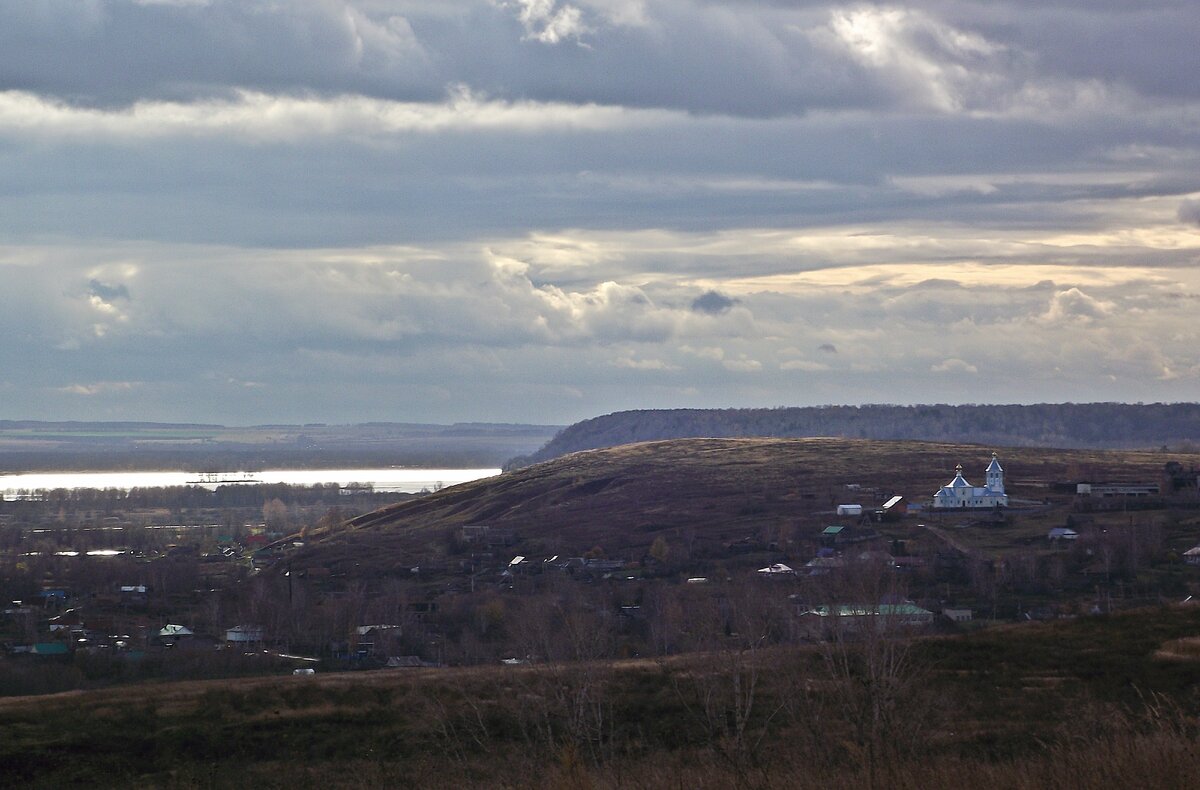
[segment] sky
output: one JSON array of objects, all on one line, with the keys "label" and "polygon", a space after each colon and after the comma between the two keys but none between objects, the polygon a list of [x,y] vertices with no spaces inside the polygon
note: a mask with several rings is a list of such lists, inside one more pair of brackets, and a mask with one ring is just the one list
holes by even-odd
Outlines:
[{"label": "sky", "polygon": [[561,424],[620,409],[841,404],[1195,401],[1200,395],[1200,5],[1193,0],[930,0],[907,3],[839,3],[773,0],[0,0],[0,419],[150,420],[223,422],[499,421]]}]

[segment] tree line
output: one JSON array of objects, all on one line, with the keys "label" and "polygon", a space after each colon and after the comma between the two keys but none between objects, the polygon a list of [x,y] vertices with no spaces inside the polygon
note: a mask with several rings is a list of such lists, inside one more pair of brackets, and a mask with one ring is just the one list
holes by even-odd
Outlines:
[{"label": "tree line", "polygon": [[892,440],[917,440],[988,444],[995,446],[1036,446],[1085,449],[1155,448],[1192,449],[1200,439],[1200,404],[1065,403],[1061,404],[997,405],[967,404],[827,406],[756,409],[673,409],[624,411],[589,419],[565,428],[536,453],[510,460],[508,468],[517,468],[574,452],[637,442],[696,437],[723,438],[754,437],[796,438],[822,436]]}]

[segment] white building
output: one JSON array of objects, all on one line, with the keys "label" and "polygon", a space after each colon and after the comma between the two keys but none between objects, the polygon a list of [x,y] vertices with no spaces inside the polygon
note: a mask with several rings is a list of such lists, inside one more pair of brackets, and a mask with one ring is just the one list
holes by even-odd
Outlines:
[{"label": "white building", "polygon": [[957,465],[955,478],[948,484],[942,487],[934,496],[933,507],[940,509],[972,509],[991,508],[1008,505],[1008,495],[1004,492],[1003,470],[994,452],[991,461],[986,470],[986,484],[981,487],[973,486],[964,479],[961,465]]},{"label": "white building", "polygon": [[787,576],[794,575],[795,571],[788,565],[781,563],[776,563],[764,568],[758,569],[757,573],[761,575],[774,577],[779,576]]},{"label": "white building", "polygon": [[261,626],[245,625],[239,625],[226,630],[225,638],[227,643],[244,644],[248,644],[259,643],[263,641],[263,630]]}]

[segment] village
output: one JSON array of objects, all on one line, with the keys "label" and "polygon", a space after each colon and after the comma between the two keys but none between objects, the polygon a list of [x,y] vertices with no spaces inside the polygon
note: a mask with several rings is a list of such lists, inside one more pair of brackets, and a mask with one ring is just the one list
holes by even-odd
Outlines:
[{"label": "village", "polygon": [[[857,619],[886,620],[898,628],[950,633],[994,623],[1068,618],[1165,601],[1181,602],[1200,592],[1200,503],[1196,468],[1167,461],[1158,480],[1006,480],[1002,459],[995,453],[960,465],[940,489],[906,494],[854,479],[794,498],[803,510],[787,529],[695,537],[687,547],[661,535],[638,550],[581,545],[555,553],[516,526],[470,523],[450,528],[443,544],[415,554],[386,576],[355,576],[352,558],[315,562],[305,543],[313,536],[382,503],[365,491],[316,498],[298,492],[291,503],[273,495],[260,506],[174,508],[158,514],[182,521],[175,530],[132,528],[124,545],[111,528],[129,520],[128,503],[108,492],[106,506],[71,509],[59,502],[53,525],[25,523],[35,503],[7,503],[2,515],[0,671],[48,682],[56,667],[83,683],[165,676],[188,677],[536,661],[557,652],[551,620],[570,606],[601,636],[598,657],[651,655],[680,650],[703,618],[729,626],[731,611],[748,607],[773,621],[772,632],[780,643],[820,640],[833,628],[854,629]],[[983,485],[970,484],[970,465],[976,463]]]}]

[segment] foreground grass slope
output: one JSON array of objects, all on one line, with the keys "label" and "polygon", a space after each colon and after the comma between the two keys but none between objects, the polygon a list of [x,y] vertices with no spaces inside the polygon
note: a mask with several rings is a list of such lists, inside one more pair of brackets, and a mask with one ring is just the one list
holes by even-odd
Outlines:
[{"label": "foreground grass slope", "polygon": [[[169,786],[360,787],[394,785],[438,787],[815,787],[844,786],[1016,788],[1021,787],[1188,787],[1200,766],[1196,718],[1200,681],[1200,658],[1179,647],[1200,636],[1200,607],[1164,607],[1107,617],[996,629],[972,635],[924,639],[909,644],[910,683],[877,735],[881,757],[868,767],[862,732],[832,681],[821,647],[694,655],[664,660],[384,672],[145,685],[111,690],[0,700],[0,773],[6,785]],[[751,711],[740,733],[727,726],[732,688],[752,689]]]}]

